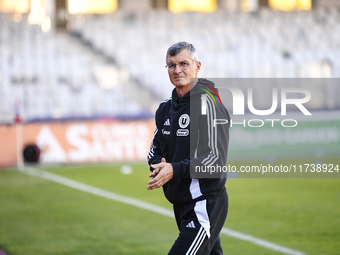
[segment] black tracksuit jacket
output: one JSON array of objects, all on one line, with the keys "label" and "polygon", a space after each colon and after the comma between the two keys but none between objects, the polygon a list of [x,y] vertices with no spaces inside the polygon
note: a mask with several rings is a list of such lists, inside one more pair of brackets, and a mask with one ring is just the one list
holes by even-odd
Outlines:
[{"label": "black tracksuit jacket", "polygon": [[[194,170],[196,166],[204,167],[218,165],[222,167],[226,165],[229,136],[229,128],[230,118],[227,110],[220,102],[216,94],[209,87],[215,88],[211,81],[199,78],[197,83],[187,94],[180,98],[177,94],[176,89],[173,90],[172,97],[162,102],[156,112],[156,127],[148,156],[148,165],[159,163],[163,157],[173,166],[173,178],[163,186],[163,190],[166,197],[171,203],[177,205],[190,203],[209,198],[213,198],[225,191],[226,174],[221,178],[201,178],[193,182],[193,178],[190,177],[190,169]],[[201,115],[201,108],[202,104],[201,97],[202,94],[207,94],[206,107],[206,115]],[[214,125],[214,119],[219,119],[228,120],[228,124],[218,125]],[[214,97],[215,101],[211,98],[211,94]],[[206,91],[210,91],[209,95]]]}]

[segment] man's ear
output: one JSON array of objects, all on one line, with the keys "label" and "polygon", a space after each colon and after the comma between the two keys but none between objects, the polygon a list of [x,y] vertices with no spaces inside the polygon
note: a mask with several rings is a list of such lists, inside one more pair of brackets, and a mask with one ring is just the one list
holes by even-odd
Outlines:
[{"label": "man's ear", "polygon": [[201,68],[201,62],[199,61],[197,61],[196,66],[196,73],[197,75],[200,70]]}]

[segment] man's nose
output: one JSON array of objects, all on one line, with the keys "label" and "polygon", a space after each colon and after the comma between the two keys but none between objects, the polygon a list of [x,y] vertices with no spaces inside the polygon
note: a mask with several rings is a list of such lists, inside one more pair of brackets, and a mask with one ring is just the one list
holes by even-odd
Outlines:
[{"label": "man's nose", "polygon": [[175,66],[175,68],[174,73],[178,73],[182,71],[178,64]]}]

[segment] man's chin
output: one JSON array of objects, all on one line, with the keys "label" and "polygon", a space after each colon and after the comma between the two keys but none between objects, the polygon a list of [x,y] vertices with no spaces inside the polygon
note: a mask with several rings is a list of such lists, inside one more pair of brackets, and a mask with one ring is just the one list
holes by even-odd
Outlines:
[{"label": "man's chin", "polygon": [[188,86],[190,84],[177,83],[173,83],[173,85],[177,88],[184,88]]},{"label": "man's chin", "polygon": [[194,87],[197,81],[196,79],[195,81],[191,81],[191,83],[189,83],[181,81],[176,81],[172,82],[173,85],[178,88],[182,88],[190,86],[190,87]]},{"label": "man's chin", "polygon": [[188,85],[187,82],[181,79],[177,79],[179,80],[175,80],[172,82],[174,86],[179,87],[184,87]]}]

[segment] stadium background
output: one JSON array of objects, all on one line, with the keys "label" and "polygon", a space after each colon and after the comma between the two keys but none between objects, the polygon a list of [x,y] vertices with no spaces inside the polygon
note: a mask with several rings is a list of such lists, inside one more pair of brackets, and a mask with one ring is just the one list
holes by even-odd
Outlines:
[{"label": "stadium background", "polygon": [[[159,103],[170,95],[172,88],[165,67],[165,52],[171,44],[184,40],[193,43],[197,49],[202,63],[200,77],[250,79],[269,78],[319,80],[306,85],[313,97],[306,106],[314,114],[310,120],[298,114],[299,126],[289,134],[290,141],[281,128],[269,129],[235,128],[231,130],[229,162],[239,164],[246,161],[256,165],[260,161],[279,164],[330,163],[339,164],[340,148],[340,87],[338,83],[340,75],[340,0],[202,0],[198,1],[182,0],[100,0],[0,0],[0,168],[16,166],[22,170],[24,165],[22,155],[23,149],[29,144],[36,144],[41,151],[39,168],[102,187],[116,192],[137,197],[138,191],[129,194],[127,180],[118,175],[140,168],[137,177],[146,176],[142,172],[146,170],[145,162],[154,128],[153,115]],[[36,243],[36,247],[29,247],[24,242],[16,247],[11,240],[18,238],[23,226],[14,227],[16,219],[6,222],[5,218],[15,212],[18,201],[26,205],[24,197],[41,196],[38,190],[26,194],[26,184],[36,183],[39,190],[39,181],[18,176],[14,177],[4,169],[1,177],[2,203],[4,207],[1,224],[0,250],[7,247],[16,254],[20,252],[41,254],[42,244]],[[316,206],[314,213],[322,213],[322,208],[332,213],[328,218],[330,231],[316,230],[315,240],[323,233],[328,242],[321,238],[327,248],[315,248],[319,242],[302,244],[292,240],[283,241],[284,245],[313,254],[336,254],[339,246],[335,240],[340,234],[339,220],[333,220],[340,213],[338,196],[336,202],[322,198],[325,204]],[[337,180],[319,180],[312,185],[305,183],[288,184],[292,191],[301,186],[312,196],[321,184],[328,188],[331,194],[340,194]],[[239,196],[240,201],[252,202],[248,195],[261,186],[286,188],[277,180],[270,184],[264,180],[249,182],[242,180],[240,191],[246,198]],[[241,221],[235,223],[231,214],[231,225],[267,239],[273,238],[265,226],[261,234],[254,230],[262,221],[251,223],[248,230]],[[115,254],[161,254],[131,248],[130,252],[119,249]],[[267,102],[266,93],[259,93],[254,100],[268,103],[260,106],[267,110],[272,102]],[[253,246],[243,252],[235,248],[234,254],[267,254],[262,250],[252,252]],[[45,249],[43,254],[78,254],[70,250],[55,251]],[[152,202],[165,203],[158,197],[143,194],[140,198]],[[309,217],[302,207],[298,209],[305,221],[323,222]],[[266,201],[265,187],[260,196],[252,197],[255,201]],[[76,173],[66,170],[75,163],[81,170]],[[115,187],[105,184],[105,179],[112,176]],[[141,184],[128,179],[136,190]],[[280,211],[273,198],[271,209]],[[16,192],[23,200],[10,199]],[[242,217],[250,216],[241,210],[247,210],[239,205]],[[290,236],[292,229],[288,227],[282,232]],[[304,206],[309,206],[310,197],[306,197]],[[147,220],[147,215],[141,214],[141,221]],[[305,235],[309,230],[302,232],[292,236]],[[30,203],[40,209],[41,203]],[[55,201],[54,206],[66,206]],[[57,194],[52,191],[43,191],[47,194]],[[232,112],[232,103],[226,107]],[[27,183],[19,189],[18,183]],[[236,187],[230,182],[231,191]],[[75,218],[70,217],[70,222],[76,222]],[[101,167],[87,163],[99,163]],[[23,216],[19,214],[17,220],[21,220]],[[265,213],[259,211],[259,217]],[[52,167],[59,164],[59,168]]]},{"label": "stadium background", "polygon": [[[202,65],[201,77],[228,78],[336,78],[340,76],[340,18],[338,1],[289,0],[285,1],[230,0],[220,1],[78,1],[74,0],[64,1],[32,0],[11,1],[1,0],[0,65],[0,133],[2,140],[0,147],[0,165],[10,165],[20,160],[20,153],[27,144],[36,143],[41,150],[41,163],[103,161],[144,160],[152,133],[152,118],[158,103],[170,95],[172,88],[165,69],[164,53],[172,43],[183,40],[193,42],[200,54]],[[334,121],[338,116],[340,90],[335,82],[326,85],[321,82],[308,87],[313,96],[307,107],[314,111],[327,111],[331,121],[323,126],[337,127]],[[231,142],[238,146],[231,146],[231,157],[237,157],[238,152],[233,153],[233,148],[249,149],[249,145],[241,147],[243,135],[233,134]],[[325,131],[305,131],[307,138]],[[313,139],[303,142],[320,150]],[[13,125],[15,121],[23,123],[23,132]],[[256,100],[271,102],[260,94]],[[335,143],[339,145],[339,139],[335,138]],[[233,106],[227,105],[230,112]]]}]

